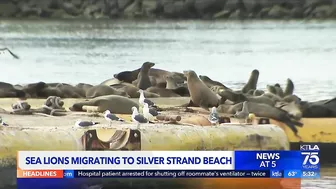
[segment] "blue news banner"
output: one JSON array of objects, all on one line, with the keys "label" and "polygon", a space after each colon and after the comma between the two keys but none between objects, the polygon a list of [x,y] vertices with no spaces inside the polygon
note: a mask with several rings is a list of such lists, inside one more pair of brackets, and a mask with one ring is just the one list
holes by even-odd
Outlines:
[{"label": "blue news banner", "polygon": [[[64,179],[43,179],[21,178],[17,179],[18,188],[29,188],[28,186],[32,184],[37,184],[43,188],[49,185],[63,187],[77,184],[88,178],[233,178],[298,178],[320,178],[319,149],[317,145],[302,145],[300,151],[235,151],[234,158],[234,170],[64,170]],[[198,167],[196,163],[194,167]]]}]

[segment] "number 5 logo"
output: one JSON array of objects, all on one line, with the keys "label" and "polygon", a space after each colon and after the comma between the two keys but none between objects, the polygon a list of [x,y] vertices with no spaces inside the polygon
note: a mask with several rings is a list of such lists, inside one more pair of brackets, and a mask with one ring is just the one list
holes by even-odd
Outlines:
[{"label": "number 5 logo", "polygon": [[309,162],[311,165],[315,165],[319,163],[319,161],[318,152],[303,152],[300,154],[305,155],[304,162],[303,160],[303,165],[306,165],[309,159]]}]

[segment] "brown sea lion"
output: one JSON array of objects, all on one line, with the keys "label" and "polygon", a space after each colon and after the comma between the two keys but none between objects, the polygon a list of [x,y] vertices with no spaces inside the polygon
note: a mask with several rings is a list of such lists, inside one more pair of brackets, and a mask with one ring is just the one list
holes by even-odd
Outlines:
[{"label": "brown sea lion", "polygon": [[[112,87],[122,91],[125,91],[130,97],[131,98],[138,98],[140,97],[139,88],[138,88],[131,84],[124,82],[126,83],[117,84],[110,86]],[[157,94],[146,91],[144,91],[145,96],[148,98],[154,98],[161,97]]]},{"label": "brown sea lion", "polygon": [[63,94],[64,98],[85,98],[86,96],[86,91],[85,93],[84,89],[76,87],[71,85],[66,85],[60,84],[55,87],[59,89],[60,89]]},{"label": "brown sea lion", "polygon": [[[152,76],[149,76],[151,86],[156,86],[157,85],[156,78]],[[137,86],[139,82],[139,79],[134,80],[132,83],[134,86]]]},{"label": "brown sea lion", "polygon": [[108,79],[104,81],[101,83],[99,84],[101,85],[105,85],[110,86],[115,84],[119,84],[123,82],[121,81],[116,78],[110,78],[112,79]]},{"label": "brown sea lion", "polygon": [[283,110],[284,110],[293,118],[297,120],[300,120],[302,117],[302,110],[301,112],[300,107],[297,103],[296,105],[296,102],[293,101],[289,103],[285,102],[277,102],[275,105],[275,107],[280,108]]},{"label": "brown sea lion", "polygon": [[156,64],[149,62],[144,62],[142,66],[138,75],[137,81],[138,79],[137,87],[140,89],[145,90],[150,87],[152,86],[149,76],[149,70]]},{"label": "brown sea lion", "polygon": [[110,95],[117,95],[127,97],[131,97],[124,91],[115,89],[112,87],[105,85],[97,85],[92,87],[86,91],[86,97],[89,98],[93,98],[101,96]]},{"label": "brown sea lion", "polygon": [[212,91],[200,80],[195,72],[191,70],[187,70],[189,71],[184,71],[184,73],[187,78],[188,89],[191,96],[191,99],[193,103],[207,110],[210,108],[219,106],[220,100],[216,94]]},{"label": "brown sea lion", "polygon": [[93,85],[84,83],[78,83],[75,87],[82,89],[85,91],[85,95],[86,93],[86,92],[89,88],[93,87]]},{"label": "brown sea lion", "polygon": [[260,96],[264,94],[265,92],[263,90],[259,90],[258,89],[254,90],[254,91],[253,95],[256,96]]},{"label": "brown sea lion", "polygon": [[290,103],[291,102],[295,102],[296,104],[300,104],[301,100],[301,98],[300,98],[296,95],[287,95],[289,96],[285,96],[283,99],[284,102]]},{"label": "brown sea lion", "polygon": [[218,94],[223,98],[224,98],[231,101],[231,102],[236,103],[242,102],[247,100],[247,98],[242,92],[229,90],[221,90]]},{"label": "brown sea lion", "polygon": [[248,82],[246,83],[242,89],[243,94],[244,93],[247,93],[249,90],[254,89],[254,91],[257,87],[258,80],[259,76],[259,71],[256,69],[252,71],[249,78]]},{"label": "brown sea lion", "polygon": [[172,76],[174,75],[168,75],[166,78],[166,89],[174,89],[178,87],[177,83],[174,77]]},{"label": "brown sea lion", "polygon": [[292,95],[294,91],[294,84],[292,80],[288,78],[287,81],[284,93],[284,96]]},{"label": "brown sea lion", "polygon": [[336,111],[327,107],[320,103],[310,102],[305,101],[301,101],[300,104],[300,109],[302,112],[302,117],[307,118],[327,118],[336,117]]},{"label": "brown sea lion", "polygon": [[55,87],[51,87],[47,84],[43,82],[38,82],[36,83],[32,83],[25,86],[23,86],[23,91],[31,98],[46,98],[50,96],[57,96],[63,98],[65,97],[61,90],[59,88]]},{"label": "brown sea lion", "polygon": [[181,96],[175,93],[174,90],[175,89],[167,89],[155,87],[149,87],[146,91],[160,95],[160,97],[181,97]]},{"label": "brown sea lion", "polygon": [[[156,78],[156,82],[159,83],[166,83],[166,76],[172,74],[174,74],[178,83],[182,83],[186,80],[185,76],[181,73],[177,72],[170,72],[165,70],[153,68],[152,67],[149,71],[149,76],[152,76]],[[115,74],[114,73],[114,77],[121,81],[129,83],[131,83],[138,78],[138,74],[139,74],[141,68],[131,71],[125,71]]]},{"label": "brown sea lion", "polygon": [[199,76],[200,80],[202,80],[209,88],[213,86],[220,86],[224,88],[225,89],[230,89],[223,84],[217,81],[215,81],[209,78],[208,76],[201,75]]},{"label": "brown sea lion", "polygon": [[15,88],[12,84],[7,83],[3,82],[0,82],[0,98],[17,98],[15,97],[21,98],[26,97],[26,93],[23,90]]},{"label": "brown sea lion", "polygon": [[[248,112],[254,114],[258,117],[264,117],[274,119],[280,121],[284,123],[297,135],[298,129],[294,126],[303,126],[303,124],[297,121],[291,119],[291,115],[290,115],[284,110],[266,104],[260,103],[251,102],[247,102]],[[233,105],[221,104],[217,109],[218,113],[234,114],[238,111],[241,111],[243,106],[243,102]]]},{"label": "brown sea lion", "polygon": [[280,97],[283,98],[284,97],[284,93],[280,85],[281,84],[276,83],[274,86],[275,90],[276,90],[276,94]]},{"label": "brown sea lion", "polygon": [[74,103],[72,107],[69,109],[72,111],[83,111],[82,107],[85,106],[98,106],[98,111],[101,112],[108,110],[112,113],[121,114],[132,114],[132,112],[131,108],[134,106],[138,108],[140,108],[138,104],[132,100],[126,97],[115,95],[109,95],[105,96],[102,96],[91,99],[90,100],[77,103]]}]

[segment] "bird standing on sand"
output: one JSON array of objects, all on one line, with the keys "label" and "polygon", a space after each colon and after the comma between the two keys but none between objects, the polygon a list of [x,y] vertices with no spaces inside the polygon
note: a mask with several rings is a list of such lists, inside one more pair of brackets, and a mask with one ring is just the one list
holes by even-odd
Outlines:
[{"label": "bird standing on sand", "polygon": [[159,114],[156,109],[152,107],[150,108],[148,104],[146,103],[144,103],[143,114],[146,119],[151,121],[152,120],[153,120],[155,116],[159,115]]},{"label": "bird standing on sand", "polygon": [[139,130],[140,126],[140,124],[143,123],[148,123],[148,121],[143,115],[139,114],[139,113],[136,107],[132,107],[132,121],[139,124],[137,126]]},{"label": "bird standing on sand", "polygon": [[1,117],[0,118],[0,122],[1,126],[10,126],[8,124],[3,121]]},{"label": "bird standing on sand", "polygon": [[209,115],[208,120],[211,122],[209,123],[216,124],[219,122],[219,115],[218,115],[216,107],[212,107],[211,112]]},{"label": "bird standing on sand", "polygon": [[144,92],[141,88],[139,91],[140,95],[139,100],[139,105],[140,103],[143,107],[146,102],[149,106],[150,107],[154,107],[156,106],[155,103],[145,98],[144,93]]},{"label": "bird standing on sand", "polygon": [[16,59],[19,59],[19,57],[8,49],[9,48],[0,48],[0,55],[3,54],[8,54],[8,53],[13,57]]},{"label": "bird standing on sand", "polygon": [[234,116],[237,120],[238,118],[239,123],[246,123],[249,115],[248,107],[247,102],[248,101],[244,101],[243,104],[242,111],[239,112],[238,110]]},{"label": "bird standing on sand", "polygon": [[80,127],[87,127],[92,126],[98,124],[99,124],[99,122],[87,121],[85,121],[77,120],[75,124],[75,126]]},{"label": "bird standing on sand", "polygon": [[109,110],[106,110],[104,114],[104,118],[111,123],[110,124],[111,126],[112,121],[119,121],[123,122],[124,120],[111,113]]}]

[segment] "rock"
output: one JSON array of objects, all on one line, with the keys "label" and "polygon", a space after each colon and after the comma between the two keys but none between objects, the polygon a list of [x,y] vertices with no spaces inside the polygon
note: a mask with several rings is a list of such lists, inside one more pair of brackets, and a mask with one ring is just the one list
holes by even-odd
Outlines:
[{"label": "rock", "polygon": [[314,9],[319,6],[326,5],[331,5],[333,3],[332,0],[306,0],[304,6],[305,9],[311,8]]},{"label": "rock", "polygon": [[315,18],[329,18],[334,16],[335,14],[336,16],[336,7],[335,5],[331,6],[327,5],[317,6],[311,13],[311,16]]},{"label": "rock", "polygon": [[124,11],[123,10],[134,2],[134,0],[118,0],[117,3],[118,1],[118,6],[120,11]]},{"label": "rock", "polygon": [[304,13],[304,9],[301,7],[296,7],[291,10],[291,15],[290,13],[291,17],[292,18],[303,18]]},{"label": "rock", "polygon": [[224,10],[235,11],[237,9],[242,9],[246,8],[244,6],[244,4],[242,0],[227,0],[227,1],[224,7]]},{"label": "rock", "polygon": [[163,12],[164,16],[171,18],[178,18],[183,15],[183,14],[187,12],[188,11],[184,9],[184,2],[182,1],[176,1],[178,2],[173,2],[164,4],[164,8]]},{"label": "rock", "polygon": [[268,14],[268,12],[272,9],[269,7],[265,7],[267,8],[263,8],[258,14],[257,12],[256,18],[265,18]]},{"label": "rock", "polygon": [[263,7],[260,2],[260,0],[243,0],[244,8],[245,6],[245,11],[249,13],[255,13],[260,11]]},{"label": "rock", "polygon": [[23,3],[19,5],[19,8],[22,16],[28,17],[35,16],[40,16],[42,12],[42,9],[39,7],[32,7],[28,5],[30,4]]},{"label": "rock", "polygon": [[83,14],[86,18],[90,18],[93,17],[93,14],[98,11],[99,11],[100,8],[96,5],[87,5],[89,6],[85,7]]},{"label": "rock", "polygon": [[72,3],[76,8],[80,8],[83,2],[82,0],[71,0],[70,3]]},{"label": "rock", "polygon": [[15,15],[18,11],[19,10],[17,6],[14,4],[10,2],[5,2],[7,3],[0,3],[0,16],[7,17],[11,17]]},{"label": "rock", "polygon": [[64,2],[62,5],[62,7],[67,14],[75,16],[79,15],[81,12],[75,5],[69,2]]},{"label": "rock", "polygon": [[148,16],[153,14],[154,13],[158,12],[160,8],[161,8],[163,12],[163,7],[161,7],[162,5],[156,0],[143,0],[142,3],[142,10],[143,14]]},{"label": "rock", "polygon": [[239,9],[238,9],[234,11],[230,14],[229,18],[232,19],[242,19],[246,17],[243,11]]},{"label": "rock", "polygon": [[197,12],[201,14],[205,14],[209,13],[214,14],[215,12],[219,12],[219,11],[223,10],[224,7],[226,3],[226,0],[196,0],[194,5]]},{"label": "rock", "polygon": [[74,17],[68,14],[62,9],[57,9],[59,10],[55,10],[51,15],[51,18],[74,18]]},{"label": "rock", "polygon": [[285,18],[290,16],[291,12],[291,11],[285,8],[278,5],[275,5],[275,7],[274,5],[268,13],[268,16],[271,18],[277,18],[275,19],[281,18]]},{"label": "rock", "polygon": [[125,14],[123,15],[131,16],[135,16],[136,14],[140,14],[141,10],[141,1],[139,0],[137,0],[135,1],[125,9],[123,13]]},{"label": "rock", "polygon": [[227,10],[223,10],[213,15],[213,17],[214,19],[227,18],[230,16],[230,12],[232,12]]}]

